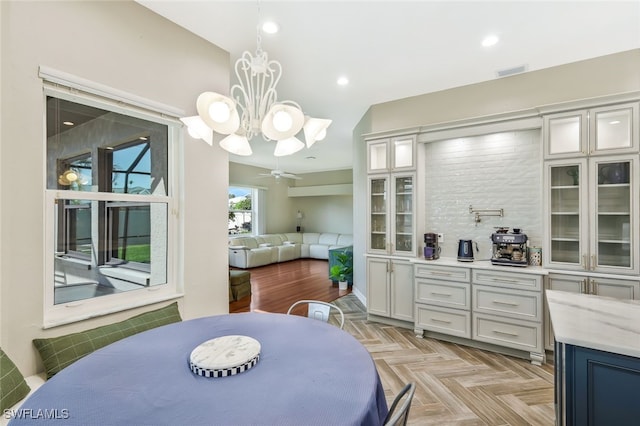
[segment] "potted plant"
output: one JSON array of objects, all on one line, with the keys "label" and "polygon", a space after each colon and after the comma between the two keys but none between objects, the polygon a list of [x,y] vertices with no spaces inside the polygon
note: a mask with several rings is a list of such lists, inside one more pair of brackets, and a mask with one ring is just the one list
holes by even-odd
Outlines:
[{"label": "potted plant", "polygon": [[352,257],[350,252],[345,251],[335,253],[335,263],[330,269],[330,279],[338,281],[340,290],[346,290],[348,285],[348,279],[351,275],[353,271],[352,261]]}]

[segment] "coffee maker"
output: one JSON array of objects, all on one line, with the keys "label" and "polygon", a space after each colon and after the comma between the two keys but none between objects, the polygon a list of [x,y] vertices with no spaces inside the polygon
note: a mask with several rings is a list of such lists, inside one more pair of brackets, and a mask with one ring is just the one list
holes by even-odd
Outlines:
[{"label": "coffee maker", "polygon": [[424,256],[426,260],[435,260],[439,258],[440,248],[438,244],[438,235],[435,233],[424,233],[424,241],[425,245],[424,250]]},{"label": "coffee maker", "polygon": [[491,263],[496,265],[519,266],[527,266],[527,248],[528,238],[526,234],[522,233],[520,228],[514,228],[513,232],[509,232],[507,228],[500,228],[491,236],[492,244],[492,254]]}]

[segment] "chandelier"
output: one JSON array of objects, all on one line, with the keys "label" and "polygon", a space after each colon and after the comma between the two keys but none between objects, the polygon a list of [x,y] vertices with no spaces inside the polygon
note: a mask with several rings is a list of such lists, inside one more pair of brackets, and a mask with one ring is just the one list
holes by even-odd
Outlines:
[{"label": "chandelier", "polygon": [[328,119],[322,119],[305,116],[299,104],[291,100],[278,101],[276,87],[282,75],[282,65],[277,61],[268,59],[268,55],[261,47],[261,31],[258,25],[257,34],[257,48],[253,56],[249,51],[245,51],[235,64],[235,73],[239,83],[231,86],[230,97],[214,92],[205,92],[199,95],[196,102],[198,116],[180,118],[187,125],[189,133],[192,137],[204,140],[212,146],[212,131],[226,135],[219,143],[221,147],[230,153],[245,156],[252,155],[252,150],[249,141],[259,134],[267,141],[277,141],[273,156],[283,156],[290,155],[304,148],[305,144],[296,137],[299,132],[303,131],[307,149],[326,136],[326,130],[332,121]]}]

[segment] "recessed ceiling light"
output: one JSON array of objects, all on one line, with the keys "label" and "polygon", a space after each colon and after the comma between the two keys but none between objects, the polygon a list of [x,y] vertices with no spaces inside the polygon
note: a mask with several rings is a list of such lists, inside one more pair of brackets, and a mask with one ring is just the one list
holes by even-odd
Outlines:
[{"label": "recessed ceiling light", "polygon": [[349,82],[348,78],[344,76],[337,78],[337,84],[343,86],[348,84]]},{"label": "recessed ceiling light", "polygon": [[308,156],[304,158],[310,160],[314,160],[317,158],[314,156]]},{"label": "recessed ceiling light", "polygon": [[482,42],[482,46],[487,47],[489,47],[495,45],[499,40],[498,36],[494,35],[490,35],[486,37],[485,37]]},{"label": "recessed ceiling light", "polygon": [[64,121],[63,124],[67,126],[73,126],[74,124],[74,122],[68,121]]},{"label": "recessed ceiling light", "polygon": [[268,21],[263,23],[262,28],[263,31],[268,34],[274,34],[278,32],[279,31],[279,27],[277,23],[270,21]]}]

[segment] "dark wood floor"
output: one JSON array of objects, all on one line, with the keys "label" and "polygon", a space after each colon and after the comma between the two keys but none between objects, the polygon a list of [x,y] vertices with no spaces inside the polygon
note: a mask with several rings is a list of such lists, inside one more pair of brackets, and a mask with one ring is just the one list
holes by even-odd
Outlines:
[{"label": "dark wood floor", "polygon": [[368,321],[365,306],[349,291],[340,291],[327,277],[328,261],[316,260],[297,260],[289,262],[250,269],[253,295],[230,304],[230,312],[244,312],[257,309],[273,312],[285,312],[294,301],[302,299],[317,299],[335,302],[345,313],[345,329],[367,348],[375,362],[389,404],[405,383],[412,381],[416,383],[416,390],[409,417],[409,425],[521,426],[552,426],[555,421],[553,398],[554,380],[553,365],[534,366],[528,361],[438,340],[416,337],[414,331]]},{"label": "dark wood floor", "polygon": [[277,313],[286,313],[289,308],[295,301],[303,299],[311,299],[329,302],[334,300],[351,292],[351,290],[339,290],[328,277],[328,260],[300,259],[255,268],[247,269],[251,273],[252,295],[231,303],[229,307],[230,313],[247,312],[251,310],[260,310]]}]

